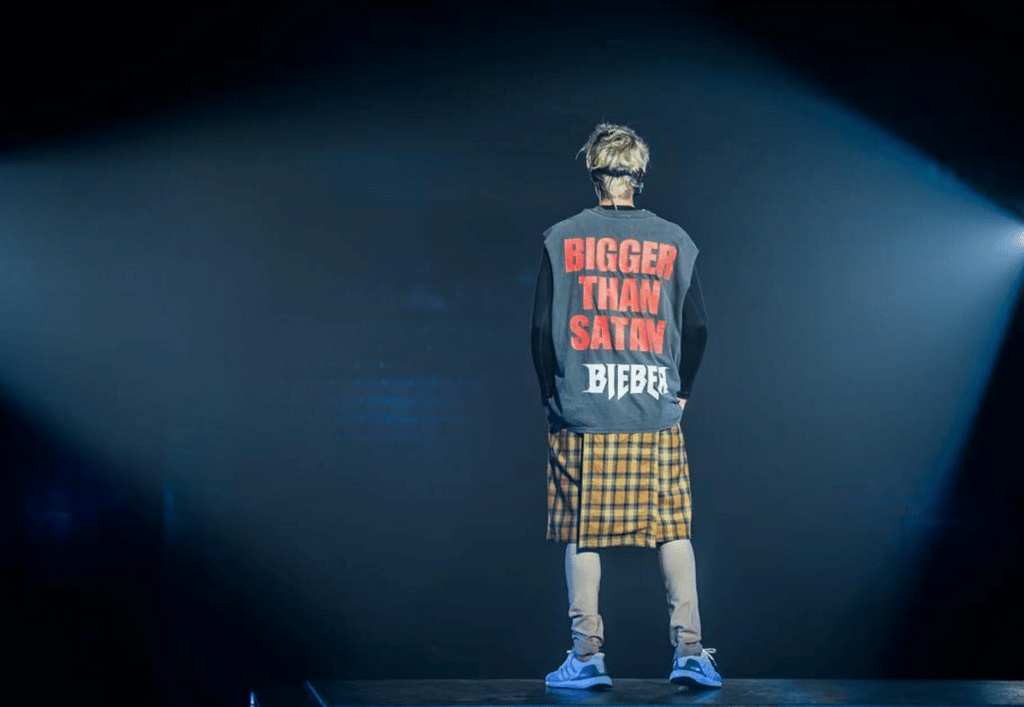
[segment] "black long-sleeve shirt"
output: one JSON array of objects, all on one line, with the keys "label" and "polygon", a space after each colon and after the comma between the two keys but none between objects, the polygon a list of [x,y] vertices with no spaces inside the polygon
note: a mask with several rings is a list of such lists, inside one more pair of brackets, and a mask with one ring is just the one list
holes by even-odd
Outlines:
[{"label": "black long-sleeve shirt", "polygon": [[[556,360],[551,329],[551,313],[553,286],[553,272],[549,256],[545,249],[537,279],[534,303],[531,338],[532,356],[541,391],[543,401],[554,395]],[[679,398],[687,399],[690,395],[692,384],[702,360],[707,340],[707,321],[702,290],[696,268],[694,268],[689,288],[683,302],[681,334],[682,338],[679,370],[680,388],[676,393]]]}]

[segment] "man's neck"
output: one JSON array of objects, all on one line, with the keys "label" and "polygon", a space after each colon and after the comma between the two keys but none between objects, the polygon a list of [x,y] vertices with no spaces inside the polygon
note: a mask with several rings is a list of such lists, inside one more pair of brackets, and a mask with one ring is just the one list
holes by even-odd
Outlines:
[{"label": "man's neck", "polygon": [[632,197],[628,199],[603,199],[599,201],[599,205],[604,206],[627,206],[635,208],[635,206]]}]

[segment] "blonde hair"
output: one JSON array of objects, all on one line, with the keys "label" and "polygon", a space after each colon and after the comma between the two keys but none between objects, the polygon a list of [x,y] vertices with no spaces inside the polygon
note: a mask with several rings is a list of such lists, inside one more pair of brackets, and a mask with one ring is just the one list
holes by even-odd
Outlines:
[{"label": "blonde hair", "polygon": [[624,170],[633,174],[620,176],[602,175],[591,175],[600,199],[613,197],[630,198],[647,170],[649,159],[649,147],[630,127],[606,123],[599,123],[576,155],[585,152],[586,165],[588,172],[597,169]]}]

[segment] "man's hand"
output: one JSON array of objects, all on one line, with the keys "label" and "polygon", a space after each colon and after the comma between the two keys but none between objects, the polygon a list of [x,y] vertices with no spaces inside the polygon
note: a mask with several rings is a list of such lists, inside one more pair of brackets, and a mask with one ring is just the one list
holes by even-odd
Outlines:
[{"label": "man's hand", "polygon": [[686,399],[678,398],[677,399],[677,403],[682,411],[684,411],[686,403]]}]

